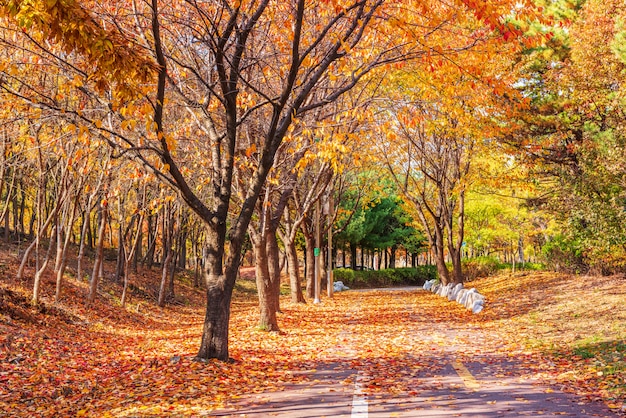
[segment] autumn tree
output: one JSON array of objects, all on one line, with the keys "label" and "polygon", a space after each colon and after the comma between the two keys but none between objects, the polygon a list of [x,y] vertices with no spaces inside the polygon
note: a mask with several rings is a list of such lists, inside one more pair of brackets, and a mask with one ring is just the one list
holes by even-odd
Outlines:
[{"label": "autumn tree", "polygon": [[623,5],[619,2],[588,1],[583,3],[563,1],[549,4],[546,8],[546,13],[552,14],[558,23],[552,26],[539,26],[531,29],[550,33],[551,37],[547,42],[526,51],[520,58],[518,68],[520,80],[519,87],[531,101],[531,111],[517,114],[508,126],[510,130],[501,138],[514,148],[515,159],[527,165],[533,182],[539,186],[533,203],[554,215],[560,221],[562,230],[548,237],[550,252],[555,251],[554,261],[569,253],[583,264],[606,272],[622,268],[624,257],[624,165],[621,156],[624,152],[623,105],[624,97],[623,24],[624,18]]}]

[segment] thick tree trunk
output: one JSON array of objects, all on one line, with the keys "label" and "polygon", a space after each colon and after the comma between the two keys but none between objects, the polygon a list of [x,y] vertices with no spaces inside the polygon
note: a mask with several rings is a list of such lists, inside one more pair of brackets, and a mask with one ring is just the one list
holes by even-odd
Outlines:
[{"label": "thick tree trunk", "polygon": [[271,298],[272,308],[276,313],[281,312],[280,305],[280,291],[281,285],[280,276],[281,272],[280,253],[276,232],[269,230],[266,243],[268,263],[268,269],[270,280],[270,284],[273,294]]},{"label": "thick tree trunk", "polygon": [[230,307],[232,296],[232,292],[236,276],[235,272],[232,272],[232,277],[220,276],[213,276],[205,272],[205,280],[207,284],[207,303],[204,324],[199,352],[196,358],[202,361],[213,358],[224,361],[229,361],[229,356],[228,344],[229,330]]},{"label": "thick tree trunk", "polygon": [[229,243],[229,251],[230,257],[223,263],[224,258],[226,230],[225,221],[207,229],[207,242],[204,273],[207,290],[206,310],[200,347],[197,357],[198,360],[207,360],[213,358],[224,361],[229,361],[228,340],[229,331],[230,307],[234,286],[240,266],[241,248],[247,226],[243,224],[241,229],[234,232]]},{"label": "thick tree trunk", "polygon": [[275,300],[278,296],[275,291],[270,275],[268,265],[267,244],[263,238],[259,236],[257,240],[254,244],[255,254],[255,271],[260,313],[259,326],[261,329],[269,331],[279,331],[275,307],[277,303]]},{"label": "thick tree trunk", "polygon": [[464,277],[462,269],[461,250],[456,248],[454,251],[450,251],[450,255],[452,260],[453,270],[453,283],[464,283]]}]

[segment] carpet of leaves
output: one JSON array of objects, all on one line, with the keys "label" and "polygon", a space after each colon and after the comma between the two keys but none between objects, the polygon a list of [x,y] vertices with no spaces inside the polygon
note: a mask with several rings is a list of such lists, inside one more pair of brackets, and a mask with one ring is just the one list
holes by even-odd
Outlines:
[{"label": "carpet of leaves", "polygon": [[[624,278],[580,278],[541,273],[484,279],[471,283],[487,295],[488,305],[481,315],[473,315],[458,305],[426,292],[414,292],[401,298],[390,292],[344,292],[319,304],[294,305],[284,298],[279,319],[282,333],[266,333],[257,328],[257,299],[251,292],[237,291],[232,307],[230,352],[233,362],[195,362],[203,318],[203,291],[179,284],[176,301],[161,310],[151,300],[135,296],[125,310],[118,305],[119,288],[109,283],[91,309],[83,306],[86,284],[69,279],[63,303],[52,304],[53,277],[45,279],[43,303],[38,309],[28,305],[30,282],[15,283],[9,269],[0,280],[0,415],[24,417],[81,416],[205,416],[213,410],[230,405],[250,394],[279,390],[289,384],[306,383],[312,371],[335,358],[350,358],[355,368],[373,370],[365,384],[369,393],[390,394],[417,390],[407,384],[412,374],[437,370],[446,361],[434,352],[451,343],[462,348],[459,355],[469,357],[486,352],[512,358],[524,364],[529,373],[592,400],[601,399],[616,410],[622,409],[626,392],[624,350],[626,328]],[[441,323],[447,334],[418,335],[405,325],[416,321]]]},{"label": "carpet of leaves", "polygon": [[479,280],[470,284],[485,293],[490,302],[483,315],[477,315],[473,322],[502,336],[511,352],[515,352],[518,359],[523,361],[529,371],[534,371],[546,382],[562,390],[576,394],[587,400],[603,402],[613,410],[626,415],[626,277],[620,275],[603,277],[593,276],[574,276],[543,272],[524,272]]}]

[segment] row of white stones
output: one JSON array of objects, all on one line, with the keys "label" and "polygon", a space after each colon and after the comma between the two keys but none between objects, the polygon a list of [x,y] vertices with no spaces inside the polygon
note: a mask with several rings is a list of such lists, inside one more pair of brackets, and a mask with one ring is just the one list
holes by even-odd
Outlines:
[{"label": "row of white stones", "polygon": [[439,295],[443,297],[447,297],[450,301],[455,301],[464,306],[475,314],[481,312],[484,307],[485,299],[484,295],[478,293],[475,288],[467,289],[464,288],[462,283],[457,284],[451,283],[443,285],[437,280],[433,279],[425,282],[423,288]]}]

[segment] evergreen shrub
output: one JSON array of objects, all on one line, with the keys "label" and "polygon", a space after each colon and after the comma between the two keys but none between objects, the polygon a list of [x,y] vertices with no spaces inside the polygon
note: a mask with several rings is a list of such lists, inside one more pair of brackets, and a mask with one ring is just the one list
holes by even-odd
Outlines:
[{"label": "evergreen shrub", "polygon": [[419,266],[415,268],[401,268],[378,270],[371,270],[357,271],[343,268],[334,270],[334,280],[343,282],[346,286],[354,288],[368,288],[398,286],[419,286],[423,285],[425,281],[437,278],[436,266]]}]

